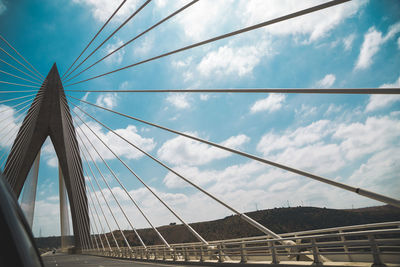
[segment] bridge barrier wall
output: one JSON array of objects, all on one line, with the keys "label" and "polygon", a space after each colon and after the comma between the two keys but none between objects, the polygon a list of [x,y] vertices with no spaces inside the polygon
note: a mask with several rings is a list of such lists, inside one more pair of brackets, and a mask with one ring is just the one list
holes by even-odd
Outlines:
[{"label": "bridge barrier wall", "polygon": [[[129,249],[125,247],[102,250],[84,250],[82,253],[102,256],[137,260],[191,263],[192,262],[203,263],[264,263],[275,264],[291,262],[295,264],[310,260],[314,264],[321,264],[325,262],[338,263],[370,263],[374,266],[385,266],[385,264],[392,264],[400,266],[400,222],[394,222],[342,227],[282,234],[283,239],[272,239],[265,236],[215,241],[210,241],[208,246],[198,242],[194,243],[173,244],[170,249],[164,245],[157,245],[145,247],[133,247]],[[295,243],[283,242],[289,240]]]}]

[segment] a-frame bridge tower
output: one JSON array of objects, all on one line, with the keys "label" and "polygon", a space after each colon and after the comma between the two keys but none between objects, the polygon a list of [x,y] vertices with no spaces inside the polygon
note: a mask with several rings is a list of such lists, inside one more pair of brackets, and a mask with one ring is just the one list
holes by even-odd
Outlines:
[{"label": "a-frame bridge tower", "polygon": [[82,240],[88,240],[90,233],[87,198],[85,190],[85,183],[79,149],[74,126],[56,64],[54,64],[37,94],[20,128],[17,136],[14,142],[5,166],[4,174],[14,193],[19,196],[31,167],[45,140],[49,136],[54,146],[57,156],[68,194],[71,212],[75,242],[75,246],[79,251],[82,247]]}]

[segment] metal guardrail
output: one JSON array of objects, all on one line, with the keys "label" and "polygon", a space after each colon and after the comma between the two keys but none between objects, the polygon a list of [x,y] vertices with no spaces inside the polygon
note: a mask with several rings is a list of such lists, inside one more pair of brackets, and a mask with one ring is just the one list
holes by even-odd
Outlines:
[{"label": "metal guardrail", "polygon": [[[325,262],[339,262],[370,263],[374,266],[383,266],[387,264],[400,264],[400,221],[395,222],[380,223],[331,228],[282,234],[283,239],[272,239],[265,236],[226,240],[212,241],[207,245],[198,242],[192,243],[173,244],[170,249],[164,245],[156,245],[145,248],[141,247],[121,248],[113,248],[106,250],[84,250],[83,254],[88,254],[120,258],[172,262],[184,262],[247,263],[264,263],[278,264],[283,261],[293,264],[311,260],[314,264],[321,264]],[[281,242],[290,240],[295,242]]]}]

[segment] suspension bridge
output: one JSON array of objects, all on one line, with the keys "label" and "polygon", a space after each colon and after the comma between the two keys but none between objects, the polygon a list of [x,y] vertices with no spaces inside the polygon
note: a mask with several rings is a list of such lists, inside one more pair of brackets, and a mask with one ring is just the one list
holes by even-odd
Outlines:
[{"label": "suspension bridge", "polygon": [[[68,87],[103,77],[191,49],[248,32],[339,5],[344,5],[349,0],[335,0],[205,40],[81,80],[76,80],[85,72],[160,25],[189,8],[194,8],[199,0],[191,1],[85,68],[78,69],[111,38],[152,1],[147,0],[84,58],[82,57],[94,43],[94,41],[125,4],[124,0],[107,20],[65,72],[61,76],[55,62],[46,76],[42,75],[4,36],[0,35],[4,48],[0,48],[3,57],[0,62],[13,72],[0,70],[2,77],[14,77],[19,83],[4,80],[0,82],[10,88],[24,88],[0,90],[2,120],[7,121],[7,111],[15,110],[16,120],[23,120],[18,124],[11,122],[0,130],[0,139],[11,148],[0,155],[0,166],[3,174],[16,196],[22,198],[21,204],[30,225],[32,224],[41,149],[48,136],[53,143],[59,164],[60,224],[62,237],[68,236],[70,230],[69,216],[71,216],[74,244],[67,244],[66,238],[62,239],[63,252],[75,253],[75,257],[66,255],[44,257],[46,264],[53,267],[57,262],[65,264],[83,264],[87,263],[117,265],[115,259],[124,259],[123,266],[139,265],[139,262],[210,265],[245,265],[260,264],[289,266],[311,264],[335,266],[371,266],[400,265],[400,222],[393,222],[358,225],[280,234],[274,232],[202,187],[194,181],[113,129],[95,116],[98,112],[106,112],[118,118],[124,118],[180,136],[270,166],[371,199],[400,208],[400,200],[355,186],[251,154],[219,143],[204,139],[189,133],[177,130],[76,97],[73,93],[116,93],[120,94],[165,93],[272,94],[276,93],[295,94],[400,94],[400,88],[305,88],[183,89],[131,90],[76,90]],[[123,159],[93,126],[93,122],[107,130],[127,146],[141,153],[203,194],[239,217],[244,222],[261,231],[264,235],[226,240],[208,240],[197,231],[155,190],[138,174],[133,165]],[[172,244],[165,238],[121,180],[119,174],[102,154],[105,148],[132,176],[194,236],[196,242]],[[120,197],[111,189],[110,178],[117,183],[125,196],[149,225],[159,241],[158,245],[148,245],[136,229],[135,224],[121,203]],[[127,224],[135,235],[134,240],[127,237],[122,225]],[[110,202],[116,203],[121,216],[117,216]],[[92,107],[96,113],[89,111],[83,107]],[[7,97],[20,93],[24,96]]]}]

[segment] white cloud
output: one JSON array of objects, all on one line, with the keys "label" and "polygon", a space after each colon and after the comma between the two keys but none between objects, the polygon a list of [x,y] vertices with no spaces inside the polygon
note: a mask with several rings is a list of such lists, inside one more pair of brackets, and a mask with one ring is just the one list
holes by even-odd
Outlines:
[{"label": "white cloud", "polygon": [[50,138],[48,137],[45,141],[42,147],[41,152],[41,156],[46,162],[50,167],[58,167],[58,159],[53,145]]},{"label": "white cloud", "polygon": [[274,152],[284,149],[288,147],[300,147],[311,144],[316,143],[322,140],[322,138],[332,133],[333,129],[332,121],[326,120],[319,120],[321,121],[314,122],[309,125],[302,127],[300,127],[293,131],[288,130],[281,134],[275,134],[271,132],[264,135],[260,140],[257,146],[257,150],[267,156]]},{"label": "white cloud", "polygon": [[[89,126],[117,155],[127,159],[140,159],[144,154],[142,153],[111,132],[104,132],[101,126],[92,122],[86,122]],[[115,159],[115,157],[97,138],[86,126],[80,124],[80,130],[78,126],[77,133],[85,143],[90,153],[95,161],[100,161],[101,159],[82,133],[81,128],[96,148],[97,150],[104,159]],[[132,125],[129,125],[125,128],[114,129],[114,131],[145,151],[149,152],[155,148],[156,144],[153,138],[145,138],[140,135],[136,127]],[[82,145],[80,150],[87,151]],[[81,142],[78,137],[78,142]],[[90,160],[89,156],[87,160]]]},{"label": "white cloud", "polygon": [[[197,3],[191,8],[189,8],[178,17],[177,16],[176,21],[183,29],[185,35],[195,41],[198,41],[216,34],[221,27],[226,23],[227,19],[223,14],[234,8],[233,2],[232,0],[224,1],[202,0]],[[178,1],[171,1],[173,2],[177,2],[179,3],[171,3],[177,7],[182,5]]]},{"label": "white cloud", "polygon": [[[330,8],[285,21],[278,24],[265,27],[265,31],[275,35],[297,35],[304,36],[308,35],[310,42],[314,41],[325,36],[346,19],[356,15],[359,11],[368,1],[353,1]],[[311,1],[274,0],[270,1],[257,0],[253,1],[247,1],[243,0],[241,3],[241,8],[239,8],[242,20],[248,25],[250,25],[264,21],[268,19],[272,19],[326,2],[317,0]]]},{"label": "white cloud", "polygon": [[282,107],[282,105],[285,100],[286,96],[282,94],[270,94],[267,98],[256,101],[251,107],[250,109],[251,113],[255,113],[259,112],[264,111],[272,112],[278,110]]},{"label": "white cloud", "polygon": [[378,152],[384,149],[391,147],[393,144],[398,143],[400,135],[400,121],[386,117],[368,117],[365,123],[340,124],[333,135],[334,138],[343,140],[340,145],[342,151],[344,152],[347,159],[353,160],[372,153]]},{"label": "white cloud", "polygon": [[398,174],[400,171],[400,153],[398,153],[399,148],[398,146],[394,146],[381,151],[377,153],[370,158],[364,163],[355,171],[353,173],[350,178],[351,183],[364,188],[373,188],[373,190],[386,195],[391,195],[396,198],[400,193],[400,179],[398,179]]},{"label": "white cloud", "polygon": [[[117,8],[120,5],[121,1],[98,0],[73,0],[73,2],[81,5],[85,5],[89,7],[93,17],[101,22],[105,22]],[[126,2],[116,14],[114,18],[118,21],[126,17],[131,14],[137,9],[139,1],[137,0],[130,0]]]},{"label": "white cloud", "polygon": [[[365,110],[369,112],[388,107],[394,103],[400,101],[400,96],[398,95],[371,95],[369,99],[369,101]],[[383,88],[400,88],[400,76],[394,83],[390,84],[384,84],[379,87]]]},{"label": "white cloud", "polygon": [[313,116],[317,114],[317,107],[310,106],[308,105],[302,104],[300,108],[301,109],[295,108],[295,112],[296,116],[299,116],[303,118],[310,116]]},{"label": "white cloud", "polygon": [[332,74],[327,74],[324,78],[320,80],[316,83],[317,87],[326,88],[330,88],[334,83],[336,79],[336,76]]},{"label": "white cloud", "polygon": [[369,67],[373,62],[373,58],[379,51],[382,45],[393,38],[400,30],[400,21],[390,27],[388,32],[386,36],[382,36],[382,32],[376,31],[375,27],[371,27],[368,31],[364,36],[364,41],[362,45],[358,59],[355,66],[355,69],[365,69]]},{"label": "white cloud", "polygon": [[343,44],[346,51],[348,51],[352,49],[352,46],[355,39],[355,34],[350,34],[350,35],[343,39]]},{"label": "white cloud", "polygon": [[107,108],[112,108],[116,106],[117,105],[117,101],[118,99],[117,94],[113,93],[106,93],[104,94],[100,94],[96,100],[96,104]]},{"label": "white cloud", "polygon": [[[181,136],[179,136],[166,141],[159,149],[157,153],[160,159],[164,160],[169,163],[176,165],[202,165],[210,162],[217,159],[222,159],[230,156],[231,153],[188,138]],[[223,145],[235,149],[239,148],[251,139],[245,135],[241,134],[242,135],[233,136],[229,138],[221,143]],[[191,135],[196,135],[196,133],[188,133]]]},{"label": "white cloud", "polygon": [[210,95],[208,94],[200,94],[200,100],[205,101],[207,101],[210,97]]},{"label": "white cloud", "polygon": [[14,140],[19,128],[21,124],[21,118],[25,117],[20,115],[22,114],[17,110],[19,109],[15,109],[3,104],[0,104],[0,129],[2,137],[1,139],[0,137],[0,147],[10,148],[13,143]]},{"label": "white cloud", "polygon": [[[124,47],[105,59],[105,61],[109,64],[120,64],[123,60],[125,54],[125,50]],[[124,44],[124,42],[118,38],[114,38],[115,42],[107,45],[105,49],[106,54],[108,54],[112,52]]]},{"label": "white cloud", "polygon": [[361,48],[359,57],[356,64],[355,69],[364,69],[368,67],[372,64],[372,57],[379,51],[380,47],[383,43],[383,40],[382,33],[377,31],[374,27],[373,27],[368,30],[364,37],[364,41]]},{"label": "white cloud", "polygon": [[0,0],[0,15],[6,11],[7,9],[7,8],[3,2],[3,1]]},{"label": "white cloud", "polygon": [[139,56],[144,56],[148,55],[150,51],[154,48],[154,38],[151,36],[146,36],[146,37],[133,46],[133,53],[136,57]]},{"label": "white cloud", "polygon": [[186,109],[190,108],[190,100],[189,95],[184,93],[183,94],[177,93],[173,93],[175,94],[169,94],[171,95],[167,96],[166,101],[173,105],[175,107],[179,109]]},{"label": "white cloud", "polygon": [[387,117],[368,117],[364,123],[358,122],[346,124],[327,120],[321,120],[293,130],[287,130],[282,133],[277,133],[269,132],[262,137],[257,146],[257,150],[270,159],[298,168],[322,174],[327,173],[334,173],[350,162],[390,148],[395,144],[399,142],[400,136],[400,121]]},{"label": "white cloud", "polygon": [[217,51],[212,51],[202,58],[201,62],[198,64],[197,69],[200,73],[202,75],[207,77],[211,75],[216,76],[234,76],[242,77],[251,74],[255,66],[259,63],[263,56],[265,56],[269,54],[268,42],[265,41],[261,42],[257,42],[255,45],[236,47],[225,46],[219,47]]}]

